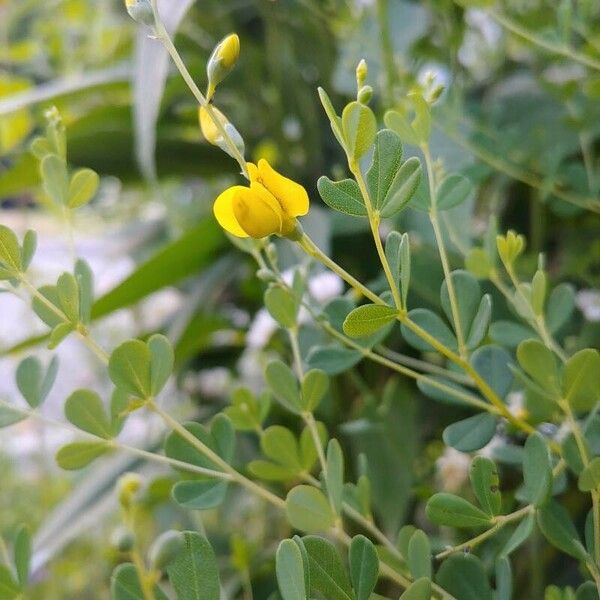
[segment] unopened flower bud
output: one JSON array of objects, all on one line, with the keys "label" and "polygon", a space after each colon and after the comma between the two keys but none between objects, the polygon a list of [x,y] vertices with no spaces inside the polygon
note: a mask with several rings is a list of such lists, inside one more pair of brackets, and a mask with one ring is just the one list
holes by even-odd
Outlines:
[{"label": "unopened flower bud", "polygon": [[113,531],[110,541],[112,546],[120,552],[127,552],[131,551],[135,544],[135,535],[130,529],[124,526],[120,526]]},{"label": "unopened flower bud", "polygon": [[[228,154],[234,158],[234,154],[222,135],[210,114],[208,109],[204,107],[200,107],[199,112],[199,121],[202,134],[208,142],[219,147]],[[242,155],[244,154],[245,148],[243,139],[235,127],[231,124],[223,113],[213,106],[211,106],[211,111],[214,117],[221,125],[228,137]]]},{"label": "unopened flower bud", "polygon": [[227,36],[216,45],[207,63],[208,88],[207,95],[209,100],[212,96],[216,88],[227,76],[236,64],[239,57],[240,47],[240,41],[238,35],[234,33]]},{"label": "unopened flower bud", "polygon": [[[205,107],[201,106],[199,109],[199,123],[202,134],[209,143],[217,146],[222,139],[221,134],[209,112]],[[224,128],[228,121],[224,114],[219,110],[213,106],[211,107],[211,111],[214,116]]]},{"label": "unopened flower bud", "polygon": [[149,562],[153,569],[161,571],[165,569],[175,558],[184,547],[184,541],[183,536],[179,531],[169,530],[159,536],[153,543],[149,551]]},{"label": "unopened flower bud", "polygon": [[370,85],[365,85],[360,88],[357,95],[357,100],[362,104],[367,105],[370,101],[372,97],[373,93],[373,89]]},{"label": "unopened flower bud", "polygon": [[362,59],[358,64],[356,69],[356,73],[357,89],[362,88],[365,82],[368,73],[368,69],[366,61]]},{"label": "unopened flower bud", "polygon": [[133,502],[136,494],[140,489],[142,485],[142,480],[140,476],[135,473],[127,473],[120,477],[117,483],[118,498],[120,503],[123,508],[129,508]]},{"label": "unopened flower bud", "polygon": [[138,23],[148,26],[153,26],[155,21],[153,12],[150,0],[125,0],[125,5],[128,13]]},{"label": "unopened flower bud", "polygon": [[428,100],[429,104],[432,104],[436,102],[444,92],[445,88],[443,85],[439,84],[434,86],[431,90],[428,95]]},{"label": "unopened flower bud", "polygon": [[523,251],[525,247],[525,240],[524,236],[516,234],[513,230],[509,230],[505,236],[499,235],[496,237],[498,253],[502,261],[506,264],[511,265]]}]

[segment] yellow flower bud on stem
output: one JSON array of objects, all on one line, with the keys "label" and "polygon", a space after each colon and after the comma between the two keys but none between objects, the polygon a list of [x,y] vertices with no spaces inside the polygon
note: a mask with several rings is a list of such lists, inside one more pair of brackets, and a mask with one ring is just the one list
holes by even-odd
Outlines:
[{"label": "yellow flower bud on stem", "polygon": [[208,101],[210,101],[217,87],[228,75],[234,67],[239,57],[240,47],[240,41],[238,35],[234,33],[227,36],[216,45],[208,61],[207,66],[208,85],[206,95]]},{"label": "yellow flower bud on stem", "polygon": [[356,68],[356,74],[357,90],[360,90],[364,86],[368,72],[367,62],[363,59],[361,59]]}]

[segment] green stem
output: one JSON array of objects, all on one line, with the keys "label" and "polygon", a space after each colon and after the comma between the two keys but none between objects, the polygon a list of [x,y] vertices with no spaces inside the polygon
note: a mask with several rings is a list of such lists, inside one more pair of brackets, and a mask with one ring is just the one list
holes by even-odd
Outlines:
[{"label": "green stem", "polygon": [[0,535],[0,561],[9,568],[11,563],[7,546],[5,541],[2,535]]},{"label": "green stem", "polygon": [[379,258],[383,268],[396,308],[400,311],[405,311],[402,302],[396,281],[393,275],[385,253],[379,232],[380,216],[378,212],[374,210],[370,196],[359,165],[357,161],[349,160],[349,167],[356,180],[365,204],[373,238]]},{"label": "green stem", "polygon": [[88,432],[79,429],[64,422],[59,421],[46,416],[37,411],[14,406],[8,402],[0,399],[0,405],[19,413],[29,418],[33,418],[43,423],[64,429],[91,439],[108,443],[112,448],[126,452],[130,454],[138,456],[147,460],[164,464],[176,469],[209,477],[227,480],[232,480],[228,474],[188,463],[157,454],[135,447],[120,443],[116,440],[107,441],[106,439]]},{"label": "green stem", "polygon": [[134,547],[130,553],[130,557],[135,567],[142,592],[144,600],[155,600],[153,589],[153,585],[148,574],[143,560],[137,547]]},{"label": "green stem", "polygon": [[546,346],[556,354],[563,363],[567,361],[567,356],[550,334],[547,329],[544,317],[543,315],[536,315],[530,305],[522,290],[521,284],[516,275],[515,271],[510,263],[503,263],[516,292],[524,305],[530,307],[531,311],[529,322],[536,331]]},{"label": "green stem", "polygon": [[[32,297],[34,297],[43,304],[66,324],[71,322],[67,315],[50,301],[34,286],[28,281],[23,274],[18,281],[25,287]],[[108,364],[109,356],[107,352],[99,346],[91,336],[87,328],[81,326],[77,326],[76,331],[88,347],[104,364]]]},{"label": "green stem", "polygon": [[469,551],[482,542],[491,537],[506,525],[510,523],[521,519],[531,513],[534,509],[532,505],[528,505],[508,515],[503,515],[494,517],[494,524],[491,528],[469,540],[439,553],[435,556],[436,560],[441,560],[458,551]]},{"label": "green stem", "polygon": [[434,119],[435,125],[458,144],[497,171],[515,180],[520,181],[530,187],[546,193],[551,193],[563,200],[574,205],[600,214],[600,201],[592,197],[587,197],[564,189],[555,184],[549,186],[544,178],[529,172],[516,165],[511,164],[504,159],[481,147],[459,134],[455,130],[443,126],[438,120]]},{"label": "green stem", "polygon": [[473,382],[471,378],[462,374],[422,360],[396,352],[380,344],[374,348],[381,355],[393,360],[399,364],[417,369],[447,378],[452,380],[459,384],[467,386],[473,386]]},{"label": "green stem", "polygon": [[496,414],[500,412],[492,405],[483,401],[474,395],[461,391],[402,365],[398,364],[391,360],[372,351],[340,333],[332,326],[328,323],[318,320],[316,316],[314,318],[320,323],[323,329],[333,337],[341,342],[345,345],[359,352],[366,358],[401,374],[428,385],[458,399],[475,408]]},{"label": "green stem", "polygon": [[299,380],[301,382],[303,378],[303,372],[302,359],[300,351],[298,336],[298,331],[297,326],[288,329],[288,331],[293,357],[296,373]]},{"label": "green stem", "polygon": [[68,245],[72,263],[75,264],[77,259],[75,243],[74,234],[73,221],[73,217],[71,209],[64,205],[63,210],[63,216],[67,230],[68,234]]},{"label": "green stem", "polygon": [[[496,409],[499,415],[504,417],[517,428],[531,434],[536,430],[528,423],[512,414],[507,407],[482,377],[469,363],[423,329],[417,324],[404,312],[400,312],[397,317],[398,320],[419,337],[425,341],[441,354],[453,362],[467,373],[484,396]],[[384,305],[384,301],[372,292],[323,253],[304,233],[298,243],[303,250],[336,273],[354,289],[376,304]],[[557,450],[555,443],[552,449]]]},{"label": "green stem", "polygon": [[[576,442],[584,467],[588,466],[590,462],[590,458],[584,436],[567,399],[561,399],[559,405],[566,417]],[[595,553],[594,559],[596,572],[600,566],[600,491],[596,489],[591,491],[594,539]],[[600,586],[598,590],[600,593]]]},{"label": "green stem", "polygon": [[490,16],[506,29],[531,43],[551,52],[571,59],[593,69],[600,71],[600,62],[577,51],[564,44],[558,44],[532,32],[518,23],[494,9],[489,9]]},{"label": "green stem", "polygon": [[242,475],[228,463],[191,433],[180,423],[165,411],[151,398],[146,404],[147,408],[160,416],[168,427],[217,466],[230,476],[231,480],[246,488],[281,509],[285,509],[285,503],[281,498]]},{"label": "green stem", "polygon": [[428,144],[422,144],[421,147],[425,160],[429,184],[431,203],[431,208],[429,212],[429,216],[432,226],[442,265],[450,303],[453,322],[458,344],[459,353],[462,358],[466,358],[468,354],[458,308],[458,302],[453,280],[451,276],[451,271],[442,233],[437,216],[437,186],[432,159]]},{"label": "green stem", "polygon": [[[323,330],[343,344],[359,352],[366,358],[403,375],[431,386],[472,406],[499,415],[497,408],[473,395],[454,388],[396,362],[390,357],[383,356],[359,344],[338,331],[327,321],[317,314],[309,304],[303,301],[302,303],[313,319]],[[455,374],[457,378],[461,376],[440,368],[439,373],[449,377]],[[279,283],[286,288],[290,289],[279,273],[275,271],[278,275]],[[259,263],[262,269],[265,265],[261,256]],[[473,386],[473,381],[469,377],[468,383]],[[459,384],[464,382],[458,379]],[[371,293],[366,288],[366,292]]]},{"label": "green stem", "polygon": [[215,114],[211,104],[206,99],[194,81],[172,41],[160,17],[157,6],[157,0],[151,0],[155,21],[155,32],[157,37],[167,50],[176,66],[190,90],[200,105],[205,108],[208,114],[219,133],[223,138],[232,155],[238,163],[244,176],[249,180],[249,175],[247,163],[245,159]]}]

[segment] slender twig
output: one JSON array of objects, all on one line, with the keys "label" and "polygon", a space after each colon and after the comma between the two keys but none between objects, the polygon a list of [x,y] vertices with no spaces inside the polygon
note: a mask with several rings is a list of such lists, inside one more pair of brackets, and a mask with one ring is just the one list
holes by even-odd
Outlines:
[{"label": "slender twig", "polygon": [[512,522],[519,520],[533,512],[534,508],[532,505],[528,505],[508,515],[502,515],[494,517],[492,527],[484,532],[465,542],[447,549],[439,553],[434,557],[438,560],[441,560],[456,552],[464,550],[470,550],[479,544],[495,534],[506,525]]},{"label": "slender twig", "polygon": [[405,311],[395,278],[394,278],[383,247],[379,231],[380,219],[379,213],[373,209],[371,198],[358,163],[356,160],[349,160],[349,167],[356,180],[365,204],[375,246],[389,286],[396,308],[400,311]]},{"label": "slender twig", "polygon": [[[472,378],[475,384],[481,392],[497,410],[499,415],[505,418],[516,427],[528,433],[534,432],[535,428],[527,422],[513,414],[490,386],[472,366],[469,362],[461,357],[430,334],[416,323],[405,313],[399,312],[397,318],[402,324],[444,356],[461,368]],[[343,269],[321,251],[307,235],[303,234],[298,243],[303,250],[336,273],[345,281],[358,292],[376,304],[385,305],[384,301]],[[552,444],[553,450],[560,452],[558,445]]]},{"label": "slender twig", "polygon": [[505,15],[494,9],[489,9],[490,16],[506,29],[535,45],[550,52],[570,59],[581,64],[596,70],[600,71],[600,61],[594,59],[584,54],[577,51],[565,44],[558,44],[543,37],[533,32]]},{"label": "slender twig", "polygon": [[563,363],[567,361],[567,355],[553,338],[547,329],[544,316],[535,314],[523,292],[521,283],[518,279],[514,270],[511,264],[507,262],[503,264],[513,285],[523,304],[531,309],[531,314],[528,320],[537,332],[545,345],[557,355]]},{"label": "slender twig", "polygon": [[155,30],[157,38],[165,47],[186,83],[198,102],[206,111],[219,133],[222,137],[235,160],[238,162],[244,176],[249,180],[249,175],[247,162],[215,113],[211,104],[202,93],[196,84],[184,63],[175,46],[160,17],[157,5],[157,0],[151,0],[155,21]]},{"label": "slender twig", "polygon": [[459,353],[462,358],[466,358],[468,355],[465,340],[465,336],[460,319],[460,313],[458,309],[458,301],[456,292],[451,274],[449,262],[442,233],[438,222],[437,203],[437,184],[431,155],[428,144],[422,144],[421,148],[424,156],[428,178],[431,204],[429,215],[442,265],[449,298],[453,322],[457,340]]},{"label": "slender twig", "polygon": [[216,466],[229,474],[232,480],[256,494],[276,506],[283,509],[286,503],[282,499],[253,481],[247,478],[235,469],[215,452],[190,432],[180,423],[158,405],[153,399],[149,399],[146,403],[147,408],[159,415],[172,431],[176,433],[183,439],[212,462]]},{"label": "slender twig", "polygon": [[41,413],[39,411],[15,406],[4,400],[0,399],[0,406],[4,406],[10,410],[21,414],[25,417],[32,418],[44,423],[67,430],[75,434],[99,441],[104,442],[112,448],[118,450],[137,456],[153,462],[157,462],[165,464],[175,469],[209,477],[227,480],[231,480],[231,476],[223,472],[195,465],[142,449],[124,444],[115,439],[109,440],[77,428],[68,423],[56,420]]},{"label": "slender twig", "polygon": [[[66,323],[72,323],[63,311],[49,300],[33,285],[29,281],[24,275],[20,275],[19,282],[25,287],[32,297],[34,297],[63,321]],[[75,329],[84,342],[104,364],[108,363],[109,357],[108,353],[97,344],[91,336],[88,329],[79,324]]]},{"label": "slender twig", "polygon": [[519,166],[511,164],[499,156],[475,144],[452,129],[446,127],[434,118],[434,124],[458,144],[497,171],[505,174],[515,180],[520,181],[532,188],[537,189],[546,194],[550,193],[563,200],[574,205],[600,214],[600,201],[592,197],[586,197],[564,189],[554,184],[550,184],[538,175],[524,170]]},{"label": "slender twig", "polygon": [[[590,462],[590,457],[584,436],[572,410],[569,401],[569,397],[559,400],[559,405],[566,417],[576,442],[577,447],[584,467],[588,466]],[[593,525],[595,554],[594,558],[596,565],[596,571],[600,566],[600,490],[596,489],[590,492],[592,499],[592,507]],[[598,590],[600,593],[600,586]]]}]

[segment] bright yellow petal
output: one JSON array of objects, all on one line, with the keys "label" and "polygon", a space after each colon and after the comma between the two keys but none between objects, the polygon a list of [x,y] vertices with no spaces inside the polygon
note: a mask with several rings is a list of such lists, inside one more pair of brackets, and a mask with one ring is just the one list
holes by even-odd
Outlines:
[{"label": "bright yellow petal", "polygon": [[309,209],[309,200],[308,195],[304,187],[279,173],[272,168],[266,160],[262,159],[258,161],[258,179],[277,199],[287,214],[291,217],[301,216],[306,214]]},{"label": "bright yellow petal", "polygon": [[233,195],[233,211],[236,219],[242,229],[251,237],[259,239],[275,233],[280,233],[282,229],[282,210],[275,198],[260,184],[253,182],[250,188],[242,188]]},{"label": "bright yellow petal", "polygon": [[259,181],[259,175],[258,168],[254,163],[248,162],[247,165],[248,170],[249,178],[251,182]]},{"label": "bright yellow petal", "polygon": [[249,191],[248,188],[241,186],[233,186],[221,193],[217,198],[213,206],[213,211],[216,218],[221,227],[233,235],[244,238],[249,236],[240,225],[235,215],[233,203],[236,196],[241,191]]}]

